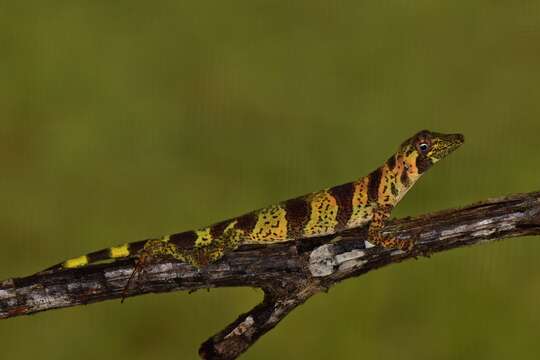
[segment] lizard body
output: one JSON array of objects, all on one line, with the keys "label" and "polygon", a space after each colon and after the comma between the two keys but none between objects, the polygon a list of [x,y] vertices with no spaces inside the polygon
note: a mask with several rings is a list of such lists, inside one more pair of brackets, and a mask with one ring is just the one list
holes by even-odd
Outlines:
[{"label": "lizard body", "polygon": [[164,257],[170,257],[200,267],[219,259],[226,253],[232,251],[242,244],[266,244],[333,234],[344,230],[369,224],[368,240],[375,245],[408,250],[413,246],[415,240],[402,240],[382,237],[381,231],[392,210],[419,178],[436,162],[445,157],[461,145],[464,139],[462,134],[443,134],[423,130],[405,141],[393,155],[380,167],[366,176],[354,181],[295,198],[193,231],[188,231],[113,247],[70,259],[48,269],[76,268],[98,262],[115,259],[134,257],[138,259],[138,270],[147,261]]}]

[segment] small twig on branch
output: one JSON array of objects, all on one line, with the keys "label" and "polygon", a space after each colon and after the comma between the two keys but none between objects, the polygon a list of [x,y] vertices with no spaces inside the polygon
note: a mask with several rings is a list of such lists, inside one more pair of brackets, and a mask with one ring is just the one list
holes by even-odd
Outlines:
[{"label": "small twig on branch", "polygon": [[[394,220],[385,228],[385,232],[403,239],[416,238],[418,243],[411,252],[365,246],[366,232],[365,228],[344,232],[336,236],[318,238],[267,246],[244,246],[213,264],[199,270],[184,263],[169,261],[149,265],[143,276],[127,296],[183,290],[192,291],[203,288],[245,286],[261,288],[265,293],[264,301],[202,344],[199,353],[203,359],[234,359],[255,343],[257,339],[278,324],[285,316],[312,296],[347,278],[359,276],[374,269],[408,259],[469,245],[519,236],[540,235],[540,191],[484,201],[459,209],[453,209],[408,219]],[[127,260],[82,268],[9,279],[0,283],[0,318],[7,318],[60,308],[120,298],[134,265],[132,260]]]}]

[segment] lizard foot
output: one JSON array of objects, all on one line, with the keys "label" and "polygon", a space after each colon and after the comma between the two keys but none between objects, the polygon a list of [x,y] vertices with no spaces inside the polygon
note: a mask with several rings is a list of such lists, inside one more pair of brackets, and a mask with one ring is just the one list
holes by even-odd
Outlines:
[{"label": "lizard foot", "polygon": [[[372,243],[375,245],[379,245],[387,249],[398,249],[404,251],[408,251],[412,250],[416,242],[415,240],[409,239],[386,238],[378,238]],[[372,242],[370,238],[368,241]]]}]

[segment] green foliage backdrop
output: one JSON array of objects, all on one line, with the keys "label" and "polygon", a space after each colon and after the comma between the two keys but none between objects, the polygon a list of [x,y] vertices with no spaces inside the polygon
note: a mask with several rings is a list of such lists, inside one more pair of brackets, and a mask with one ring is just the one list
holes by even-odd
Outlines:
[{"label": "green foliage backdrop", "polygon": [[[431,171],[395,210],[395,216],[414,215],[508,193],[540,190],[540,2],[528,1],[247,1],[75,1],[15,1],[0,3],[0,278],[28,275],[65,258],[115,244],[193,228],[294,196],[353,179],[369,172],[388,157],[404,139],[422,128],[466,134],[466,145]],[[309,301],[258,343],[244,358],[379,359],[531,359],[539,357],[540,244],[537,237],[456,251],[394,266],[348,281]],[[104,303],[0,321],[1,357],[7,359],[190,359],[196,358],[198,344],[259,301],[261,292],[250,289],[219,289],[206,292],[153,295]]]}]

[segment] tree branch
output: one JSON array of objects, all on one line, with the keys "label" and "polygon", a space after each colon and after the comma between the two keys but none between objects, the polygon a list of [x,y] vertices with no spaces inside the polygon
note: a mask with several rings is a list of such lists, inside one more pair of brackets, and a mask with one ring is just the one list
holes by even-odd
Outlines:
[{"label": "tree branch", "polygon": [[[459,209],[453,209],[412,218],[393,220],[385,229],[385,233],[404,239],[417,238],[417,244],[411,252],[365,246],[366,229],[362,228],[344,232],[339,235],[265,246],[244,246],[215,263],[201,269],[171,260],[149,265],[127,296],[183,290],[192,291],[204,288],[239,286],[259,287],[265,291],[265,297],[261,303],[202,344],[199,353],[203,359],[234,359],[251,346],[260,337],[277,325],[285,316],[312,296],[347,278],[359,276],[374,269],[408,259],[469,245],[519,236],[540,234],[540,191],[484,201]],[[120,298],[134,265],[132,259],[78,269],[36,274],[28,277],[9,279],[0,283],[0,319],[60,308]]]}]

